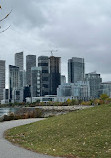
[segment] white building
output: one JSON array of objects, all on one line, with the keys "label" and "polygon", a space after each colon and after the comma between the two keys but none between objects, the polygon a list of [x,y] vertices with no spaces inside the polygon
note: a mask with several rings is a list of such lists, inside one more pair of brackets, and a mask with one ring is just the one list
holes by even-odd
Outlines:
[{"label": "white building", "polygon": [[46,96],[38,97],[31,97],[33,98],[27,97],[26,100],[27,103],[32,103],[30,102],[34,103],[32,102],[38,102],[36,101],[41,102],[49,102],[50,101],[55,102],[59,101],[57,100],[57,96],[55,95],[44,95]]}]

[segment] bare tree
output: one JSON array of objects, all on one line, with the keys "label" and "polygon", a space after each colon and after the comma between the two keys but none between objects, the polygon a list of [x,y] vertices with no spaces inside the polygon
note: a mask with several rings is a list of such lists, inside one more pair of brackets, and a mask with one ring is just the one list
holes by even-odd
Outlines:
[{"label": "bare tree", "polygon": [[[1,19],[0,20],[0,24],[2,23],[1,22],[5,20],[6,18],[7,20],[7,17],[11,14],[12,10],[10,12]],[[0,31],[0,33],[2,33],[9,29],[10,27],[9,25],[8,27]],[[0,4],[0,12],[2,8]],[[0,26],[0,29],[2,29],[1,24]]]}]

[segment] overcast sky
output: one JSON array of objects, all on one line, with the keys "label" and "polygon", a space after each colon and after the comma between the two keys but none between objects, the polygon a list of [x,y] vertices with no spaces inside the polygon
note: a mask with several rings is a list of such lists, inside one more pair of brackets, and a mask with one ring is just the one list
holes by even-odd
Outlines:
[{"label": "overcast sky", "polygon": [[11,14],[1,25],[4,30],[10,25],[12,26],[5,32],[0,35],[0,59],[6,60],[7,70],[8,74],[8,64],[14,64],[14,53],[24,51],[24,57],[29,54],[34,54],[38,56],[43,55],[51,56],[50,51],[51,49],[58,50],[58,52],[54,52],[54,56],[60,56],[61,58],[62,74],[67,76],[67,62],[69,58],[76,57],[83,57],[85,60],[85,72],[91,72],[96,70],[98,74],[99,72],[104,81],[111,81],[111,19],[111,0],[57,0],[10,0],[1,0],[2,9],[0,12],[0,19],[12,9],[13,9]]}]

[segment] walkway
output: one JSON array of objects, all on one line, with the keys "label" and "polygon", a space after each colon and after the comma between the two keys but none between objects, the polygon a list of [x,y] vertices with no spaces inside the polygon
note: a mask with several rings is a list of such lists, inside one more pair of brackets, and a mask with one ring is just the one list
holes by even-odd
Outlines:
[{"label": "walkway", "polygon": [[3,135],[4,131],[13,127],[26,124],[41,120],[43,119],[35,118],[37,119],[31,119],[19,120],[13,121],[1,122],[0,125],[0,158],[53,158],[55,157],[40,154],[24,149],[17,146],[15,146],[6,140],[4,139]]}]

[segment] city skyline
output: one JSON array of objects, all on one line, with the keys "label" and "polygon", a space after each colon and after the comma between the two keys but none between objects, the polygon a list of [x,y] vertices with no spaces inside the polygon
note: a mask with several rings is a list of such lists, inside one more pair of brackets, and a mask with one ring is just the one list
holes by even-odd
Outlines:
[{"label": "city skyline", "polygon": [[66,66],[67,57],[70,58],[76,56],[81,58],[85,58],[86,68],[86,73],[91,72],[96,70],[97,72],[102,74],[103,81],[108,81],[111,77],[110,61],[111,55],[111,49],[110,44],[111,38],[110,33],[111,35],[110,27],[111,23],[110,18],[111,12],[110,8],[111,2],[103,0],[95,1],[97,0],[92,1],[84,0],[85,1],[77,0],[64,0],[66,1],[60,0],[55,1],[53,0],[44,0],[38,1],[34,0],[27,2],[26,0],[17,2],[13,0],[5,0],[1,2],[2,8],[1,12],[1,16],[13,9],[11,15],[1,25],[5,28],[10,25],[12,26],[5,32],[0,35],[0,57],[2,60],[6,60],[7,68],[10,63],[14,65],[14,56],[15,52],[19,52],[24,51],[25,55],[32,54],[39,56],[45,55],[50,57],[50,50],[54,49],[59,51],[54,52],[54,56],[62,56],[62,74],[67,76],[67,64]]},{"label": "city skyline", "polygon": [[[66,95],[72,96],[76,99],[80,99],[87,100],[97,98],[104,92],[104,89],[110,97],[110,86],[109,82],[106,83],[102,82],[101,74],[96,73],[96,71],[85,74],[85,65],[84,58],[72,57],[72,59],[68,59],[67,63],[68,69],[68,82],[63,81],[61,85],[61,80],[63,75],[61,73],[61,57],[54,57],[52,52],[51,56],[39,56],[38,59],[38,65],[37,63],[37,59],[36,55],[27,55],[24,60],[24,55],[23,51],[21,57],[21,53],[15,53],[15,57],[17,54],[17,58],[15,58],[15,65],[9,65],[9,100],[5,100],[4,98],[8,98],[4,95],[7,93],[5,87],[1,89],[1,92],[3,92],[3,99],[1,103],[13,102],[11,103],[25,101],[30,102],[31,98],[29,97],[35,98],[35,100],[39,97],[51,96],[53,95],[59,97],[63,97],[62,99],[61,101],[66,100],[64,97],[69,97]],[[24,73],[23,64],[22,64],[22,68],[20,62],[21,63],[25,62],[23,61],[26,60],[26,76]],[[3,73],[5,73],[5,66],[1,66],[1,71],[3,67]],[[5,83],[5,79],[3,80],[1,74],[1,81]],[[21,81],[26,84],[21,84],[20,85]],[[20,67],[23,69],[21,70],[20,71]],[[22,76],[20,72],[21,72],[22,71]],[[27,83],[25,81],[26,79]],[[1,62],[3,61],[2,59]],[[28,91],[25,90],[27,89]]]},{"label": "city skyline", "polygon": [[[6,64],[8,67],[8,68],[4,67],[6,68],[5,73],[6,76],[5,81],[5,87],[8,88],[9,88],[9,66],[10,65],[16,66],[15,61],[13,62],[15,64],[12,64],[7,65],[7,61],[5,60],[4,60]],[[24,54],[25,54],[23,51],[23,61],[24,65],[23,66],[26,73],[26,62],[27,58],[26,60],[27,56],[36,56],[36,67],[38,67],[38,58],[40,57],[33,54],[30,55],[29,53],[26,57]],[[83,59],[84,61],[85,66],[84,67],[84,74],[95,72],[99,73],[100,72],[94,71],[86,72],[87,66],[87,65],[84,58],[76,57],[70,57],[72,58]],[[67,71],[65,75],[66,78],[66,82],[68,82],[68,63],[70,59],[71,58],[67,59],[66,64],[65,62],[67,69]],[[104,79],[102,78],[103,82],[107,82],[111,81],[110,80],[110,77],[108,81],[107,79],[104,81]],[[64,75],[64,74],[61,70],[61,75]],[[14,55],[15,57],[15,54],[19,54],[19,52],[15,53]],[[42,56],[45,57],[45,55]],[[51,57],[51,55],[48,56]],[[63,58],[61,57],[60,57],[61,59]],[[62,66],[62,61],[61,64]],[[13,59],[15,60],[15,58]],[[101,76],[102,77],[102,73]],[[62,70],[62,67],[61,68]]]}]

